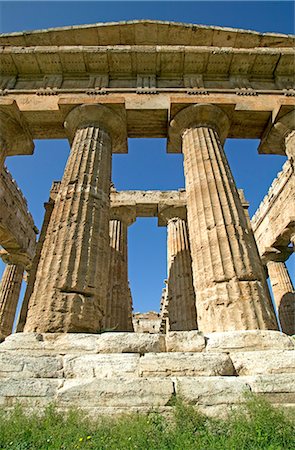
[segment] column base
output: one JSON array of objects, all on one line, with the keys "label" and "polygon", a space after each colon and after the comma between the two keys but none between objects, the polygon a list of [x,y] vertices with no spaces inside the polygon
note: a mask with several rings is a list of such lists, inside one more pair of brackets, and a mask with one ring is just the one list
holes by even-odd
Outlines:
[{"label": "column base", "polygon": [[28,411],[38,410],[54,402],[59,409],[80,408],[90,415],[109,415],[136,412],[144,413],[154,408],[163,412],[169,411],[176,394],[209,416],[225,416],[233,408],[239,408],[245,400],[245,393],[252,391],[260,394],[272,402],[281,406],[294,405],[295,379],[294,339],[277,331],[248,331],[205,334],[197,331],[184,332],[170,332],[166,335],[141,333],[103,333],[99,335],[87,334],[43,333],[19,333],[9,336],[0,346],[0,404],[7,410],[17,404],[23,405]]}]

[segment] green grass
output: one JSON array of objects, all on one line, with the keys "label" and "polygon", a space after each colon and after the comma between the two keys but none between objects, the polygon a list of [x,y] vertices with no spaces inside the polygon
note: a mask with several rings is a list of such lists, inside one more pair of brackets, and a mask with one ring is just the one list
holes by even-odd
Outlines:
[{"label": "green grass", "polygon": [[293,421],[286,413],[272,406],[260,398],[251,396],[238,413],[232,413],[228,419],[224,420],[208,418],[178,399],[173,407],[173,417],[165,418],[157,412],[152,412],[147,415],[138,415],[90,420],[80,411],[71,411],[67,416],[63,413],[58,413],[54,406],[48,407],[41,417],[34,414],[26,415],[23,409],[18,406],[9,414],[0,411],[1,415],[0,426],[0,449],[11,450],[73,450],[77,449],[148,450],[176,449],[183,450],[257,450],[261,449],[274,450],[295,450],[295,429]]}]

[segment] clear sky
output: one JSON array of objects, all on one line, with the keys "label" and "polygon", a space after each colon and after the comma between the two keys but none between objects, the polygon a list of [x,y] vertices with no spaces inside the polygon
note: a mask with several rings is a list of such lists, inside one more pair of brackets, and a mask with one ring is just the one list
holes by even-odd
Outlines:
[{"label": "clear sky", "polygon": [[[103,22],[142,19],[150,19],[250,29],[262,32],[294,33],[294,3],[281,1],[239,2],[235,1],[205,2],[194,1],[188,2],[148,2],[97,2],[24,2],[0,2],[0,32],[4,33],[45,28]],[[158,310],[163,282],[166,277],[166,229],[157,227],[157,219],[139,219],[129,228],[129,275],[134,302],[135,311]],[[118,190],[128,189],[159,190],[179,189],[184,187],[182,155],[165,154],[165,139],[129,139],[129,155],[113,155],[113,180]],[[68,141],[51,141],[35,141],[35,152],[33,156],[20,156],[7,158],[6,164],[26,197],[37,227],[41,228],[44,213],[43,204],[48,198],[51,181],[61,179],[69,150]],[[257,155],[258,140],[228,140],[224,146],[238,187],[244,189],[246,198],[250,203],[250,214],[253,214],[266,193],[273,179],[287,158],[275,155]],[[294,272],[294,257],[288,261],[289,270]],[[0,262],[0,274],[4,267]]]}]

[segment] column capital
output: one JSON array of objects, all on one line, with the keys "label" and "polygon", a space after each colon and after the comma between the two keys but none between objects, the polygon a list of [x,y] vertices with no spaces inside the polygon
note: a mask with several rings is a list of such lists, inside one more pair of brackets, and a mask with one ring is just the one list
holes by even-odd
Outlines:
[{"label": "column capital", "polygon": [[175,219],[179,219],[186,220],[187,216],[186,209],[186,205],[173,205],[159,204],[158,207],[158,225],[159,227],[163,226],[167,226],[169,220]]},{"label": "column capital", "polygon": [[0,106],[0,152],[5,152],[6,156],[10,156],[20,154],[30,155],[33,154],[34,148],[34,144],[31,135],[15,101],[10,99],[1,99]]},{"label": "column capital", "polygon": [[288,142],[295,134],[294,132],[295,128],[295,109],[279,118],[269,129],[267,129],[262,139],[258,149],[260,153],[269,153],[269,149],[272,153],[287,154],[287,156],[291,156],[295,157],[295,151],[293,151],[293,155],[288,154]]},{"label": "column capital", "polygon": [[110,135],[112,143],[112,151],[118,153],[127,153],[127,126],[125,118],[109,107],[99,104],[91,105],[83,104],[72,109],[68,114],[65,119],[64,125],[69,135],[70,140],[73,140],[76,130],[79,128],[94,126],[101,128]]},{"label": "column capital", "polygon": [[285,246],[287,247],[274,248],[276,247],[269,247],[265,249],[265,253],[261,257],[263,264],[267,264],[269,262],[285,262],[289,257],[292,254],[293,250],[289,247]]},{"label": "column capital", "polygon": [[220,108],[212,104],[194,104],[183,109],[177,113],[171,121],[168,132],[167,153],[173,153],[179,151],[182,147],[182,137],[187,129],[192,128],[203,127],[212,128],[216,130],[222,142],[223,143],[228,133],[230,125],[230,121],[226,113]]},{"label": "column capital", "polygon": [[110,211],[110,220],[117,220],[122,222],[128,226],[132,224],[136,221],[136,205],[131,205],[129,206],[126,205],[122,206],[111,206]]},{"label": "column capital", "polygon": [[14,265],[19,265],[28,270],[30,269],[32,262],[32,261],[26,254],[16,253],[9,253],[5,250],[4,249],[0,250],[0,257],[5,264]]}]

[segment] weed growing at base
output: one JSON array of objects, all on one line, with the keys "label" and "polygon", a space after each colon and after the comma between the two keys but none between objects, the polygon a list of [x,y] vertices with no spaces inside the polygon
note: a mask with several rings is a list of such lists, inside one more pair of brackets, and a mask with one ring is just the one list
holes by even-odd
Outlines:
[{"label": "weed growing at base", "polygon": [[23,408],[17,405],[11,413],[1,412],[0,429],[0,450],[73,450],[77,449],[114,450],[160,450],[164,449],[187,450],[256,450],[260,449],[275,450],[290,450],[295,448],[295,428],[293,419],[281,410],[273,407],[259,397],[251,396],[241,408],[239,412],[233,412],[227,420],[209,418],[201,414],[192,407],[186,405],[179,399],[175,399],[175,404],[172,408],[173,412],[171,418],[165,418],[158,412],[152,412],[146,415],[137,415],[123,416],[119,418],[104,418],[88,419],[82,411],[73,410],[66,415],[60,412],[53,406],[47,407],[41,418],[34,414],[26,415]]}]

